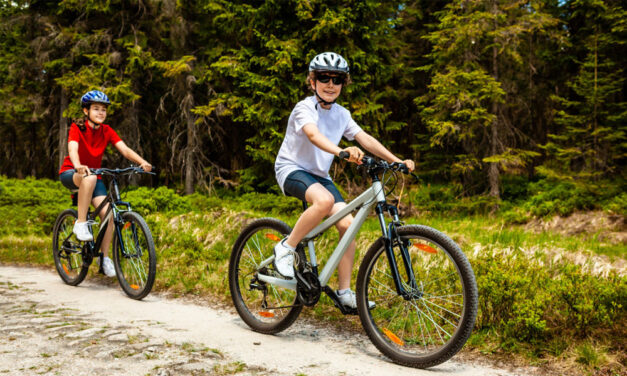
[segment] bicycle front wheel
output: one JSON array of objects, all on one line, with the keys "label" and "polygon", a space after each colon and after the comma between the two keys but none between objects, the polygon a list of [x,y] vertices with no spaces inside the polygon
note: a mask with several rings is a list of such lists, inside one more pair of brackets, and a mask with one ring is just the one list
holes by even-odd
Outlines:
[{"label": "bicycle front wheel", "polygon": [[137,212],[121,212],[122,223],[118,226],[119,236],[116,230],[115,238],[113,242],[113,259],[116,271],[117,278],[124,292],[130,297],[137,300],[144,298],[151,291],[156,275],[156,255],[154,243],[150,230],[144,219]]},{"label": "bicycle front wheel", "polygon": [[[412,225],[397,228],[401,243],[407,249],[415,280],[414,284],[409,280],[406,266],[401,254],[401,245],[394,241],[393,248],[396,266],[399,272],[401,284],[406,293],[399,296],[393,278],[383,238],[378,239],[370,248],[365,256],[359,271],[357,283],[357,300],[359,316],[363,326],[371,340],[380,351],[398,364],[419,368],[432,367],[449,359],[461,349],[471,334],[476,317],[478,296],[475,278],[469,262],[457,244],[447,236],[436,230],[425,226]],[[368,300],[376,303],[374,308],[368,308]]]},{"label": "bicycle front wheel", "polygon": [[[278,278],[282,278],[274,268],[273,262],[267,262],[273,255],[273,249],[275,244],[291,232],[290,227],[282,221],[271,218],[263,218],[254,221],[243,230],[234,244],[229,265],[229,283],[231,295],[236,309],[243,320],[255,331],[268,334],[277,333],[289,327],[297,318],[303,307],[298,301],[296,291],[260,281],[258,277],[260,274]],[[304,252],[299,248],[299,258],[304,261]]]},{"label": "bicycle front wheel", "polygon": [[76,237],[73,233],[73,227],[77,217],[77,211],[72,209],[66,209],[56,219],[53,231],[53,255],[56,269],[62,280],[69,285],[75,286],[81,283],[87,275],[89,265],[85,265],[83,258],[83,251],[81,242]]}]

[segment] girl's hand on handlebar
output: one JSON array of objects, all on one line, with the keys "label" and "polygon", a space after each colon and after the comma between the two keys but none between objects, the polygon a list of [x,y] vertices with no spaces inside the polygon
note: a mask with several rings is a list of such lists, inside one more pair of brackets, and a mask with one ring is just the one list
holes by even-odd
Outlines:
[{"label": "girl's hand on handlebar", "polygon": [[149,163],[144,161],[144,162],[140,164],[140,166],[143,170],[147,172],[151,172],[152,168],[152,165]]},{"label": "girl's hand on handlebar", "polygon": [[353,162],[359,165],[362,164],[362,159],[365,155],[363,151],[357,147],[352,146],[341,150],[349,154],[348,160],[349,162]]},{"label": "girl's hand on handlebar", "polygon": [[81,174],[84,176],[82,177],[89,176],[91,173],[89,167],[85,165],[80,165],[75,167],[76,172]]}]

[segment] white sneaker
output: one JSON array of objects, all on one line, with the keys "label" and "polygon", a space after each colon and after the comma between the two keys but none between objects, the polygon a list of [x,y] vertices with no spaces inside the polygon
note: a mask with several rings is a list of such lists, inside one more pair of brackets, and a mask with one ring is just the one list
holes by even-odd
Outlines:
[{"label": "white sneaker", "polygon": [[294,278],[294,254],[293,256],[294,249],[284,244],[285,238],[275,245],[274,249],[274,253],[275,257],[274,262],[275,267],[278,273],[287,278]]},{"label": "white sneaker", "polygon": [[73,228],[73,232],[76,236],[79,241],[93,241],[93,236],[89,230],[88,223],[86,222],[80,222],[76,221]]},{"label": "white sneaker", "polygon": [[116,275],[115,268],[112,261],[109,257],[104,257],[103,260],[103,265],[102,265],[105,275],[109,277],[115,277]]},{"label": "white sneaker", "polygon": [[[345,307],[356,309],[357,307],[356,299],[356,295],[353,291],[349,289],[349,290],[342,293],[341,293],[337,289],[336,293],[338,297],[341,304]],[[376,305],[374,302],[370,301],[368,303],[370,309],[374,308]]]}]

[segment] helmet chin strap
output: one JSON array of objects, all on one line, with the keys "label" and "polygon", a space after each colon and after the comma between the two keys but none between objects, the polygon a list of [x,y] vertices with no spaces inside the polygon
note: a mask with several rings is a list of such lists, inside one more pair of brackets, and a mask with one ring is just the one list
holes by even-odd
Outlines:
[{"label": "helmet chin strap", "polygon": [[[334,100],[330,102],[326,101],[318,94],[317,89],[317,84],[315,84],[315,89],[314,91],[318,101],[318,103],[322,103],[323,105],[328,106],[334,104],[336,100]],[[317,104],[316,105],[317,107]]]},{"label": "helmet chin strap", "polygon": [[101,123],[98,123],[92,120],[90,116],[88,114],[87,118],[89,121],[90,122],[94,125],[94,129],[98,129],[101,125]]}]

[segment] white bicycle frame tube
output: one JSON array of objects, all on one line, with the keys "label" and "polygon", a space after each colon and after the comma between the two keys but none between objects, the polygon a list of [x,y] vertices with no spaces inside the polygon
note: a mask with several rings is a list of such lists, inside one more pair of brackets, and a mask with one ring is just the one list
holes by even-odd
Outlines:
[{"label": "white bicycle frame tube", "polygon": [[[304,237],[303,241],[307,242],[312,266],[317,266],[313,239],[334,225],[346,216],[355,210],[359,209],[353,221],[339,242],[337,246],[319,275],[319,280],[322,287],[326,286],[331,276],[337,267],[341,259],[356,236],[375,203],[385,201],[385,195],[381,181],[375,181],[370,188],[369,188],[339,211],[335,214],[327,219],[317,226]],[[265,282],[289,289],[296,290],[297,284],[295,279],[286,280],[265,275],[259,274],[258,279]],[[260,264],[266,265],[273,260],[273,256]]]}]

